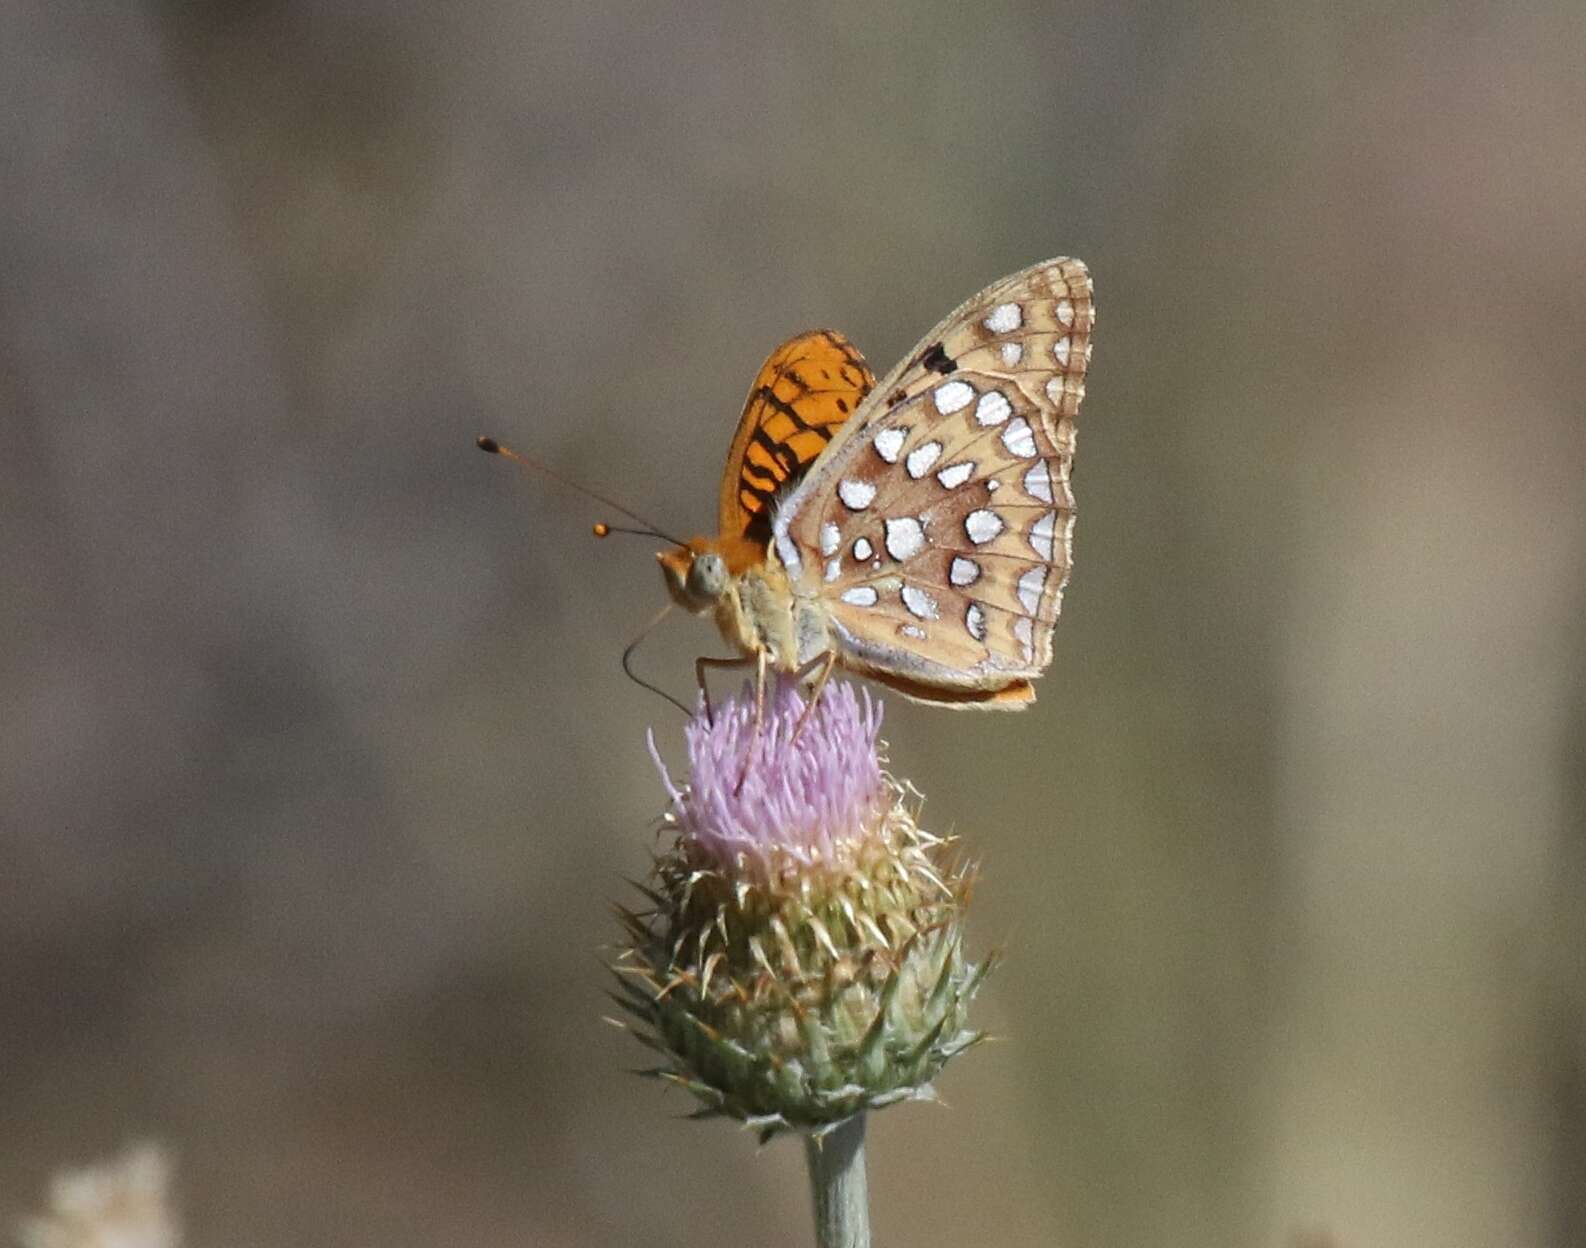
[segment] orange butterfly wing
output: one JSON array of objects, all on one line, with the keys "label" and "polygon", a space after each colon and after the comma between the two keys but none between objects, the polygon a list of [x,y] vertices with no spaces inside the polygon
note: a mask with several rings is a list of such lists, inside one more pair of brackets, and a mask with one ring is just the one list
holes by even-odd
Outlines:
[{"label": "orange butterfly wing", "polygon": [[788,340],[768,357],[752,384],[727,460],[719,500],[719,524],[722,537],[743,536],[764,543],[771,538],[771,506],[778,495],[800,479],[875,385],[875,378],[860,352],[840,332],[815,329]]}]

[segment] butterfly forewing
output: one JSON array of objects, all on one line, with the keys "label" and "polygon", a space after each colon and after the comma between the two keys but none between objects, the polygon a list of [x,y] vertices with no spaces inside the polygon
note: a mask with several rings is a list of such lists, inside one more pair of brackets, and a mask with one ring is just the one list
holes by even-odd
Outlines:
[{"label": "butterfly forewing", "polygon": [[1051,659],[1051,632],[1070,565],[1074,504],[1068,481],[1074,449],[1074,417],[1083,394],[1093,318],[1090,279],[1080,262],[1061,258],[1003,279],[958,309],[926,338],[874,391],[776,515],[776,545],[800,595],[818,595],[826,604],[847,659],[880,678],[896,677],[915,696],[959,701],[963,691],[993,692],[1036,677]]},{"label": "butterfly forewing", "polygon": [[790,339],[769,356],[752,385],[728,458],[719,503],[720,533],[769,540],[771,508],[777,496],[795,484],[857,410],[876,381],[860,353],[840,332],[817,329]]}]

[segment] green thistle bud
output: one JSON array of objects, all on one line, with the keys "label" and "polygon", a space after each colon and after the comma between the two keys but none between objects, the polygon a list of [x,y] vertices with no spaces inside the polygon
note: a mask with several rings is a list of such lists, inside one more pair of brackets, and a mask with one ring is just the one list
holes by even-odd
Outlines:
[{"label": "green thistle bud", "polygon": [[982,1038],[967,1026],[968,1005],[991,965],[966,960],[961,925],[972,879],[967,868],[946,856],[944,842],[919,828],[904,788],[883,771],[879,748],[880,706],[834,681],[802,725],[805,705],[790,680],[771,691],[758,732],[750,693],[690,722],[686,730],[691,781],[680,790],[660,767],[672,802],[665,819],[676,838],[655,862],[646,911],[618,910],[627,938],[616,965],[619,1004],[641,1024],[634,1033],[665,1059],[650,1075],[685,1087],[704,1103],[697,1116],[733,1116],[768,1137],[788,1128],[819,1134],[865,1110],[932,1096],[932,1081],[949,1058]]}]

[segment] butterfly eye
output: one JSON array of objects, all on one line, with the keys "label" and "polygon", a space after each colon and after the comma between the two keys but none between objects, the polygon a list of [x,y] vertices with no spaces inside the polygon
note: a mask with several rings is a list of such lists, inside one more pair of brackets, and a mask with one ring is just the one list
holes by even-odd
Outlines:
[{"label": "butterfly eye", "polygon": [[713,600],[720,597],[726,591],[727,571],[724,560],[718,554],[707,552],[696,556],[689,569],[687,577],[687,589],[690,595],[697,599]]}]

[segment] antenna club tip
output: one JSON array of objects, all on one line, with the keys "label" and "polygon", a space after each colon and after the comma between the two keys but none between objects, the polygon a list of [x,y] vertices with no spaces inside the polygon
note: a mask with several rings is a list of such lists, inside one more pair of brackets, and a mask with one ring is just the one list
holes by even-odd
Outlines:
[{"label": "antenna club tip", "polygon": [[499,443],[493,438],[486,436],[481,436],[476,439],[476,446],[481,450],[487,453],[494,454],[499,454],[501,449]]},{"label": "antenna club tip", "polygon": [[592,530],[595,537],[602,538],[609,536],[611,529],[609,525],[604,522],[597,522],[592,526]]}]

